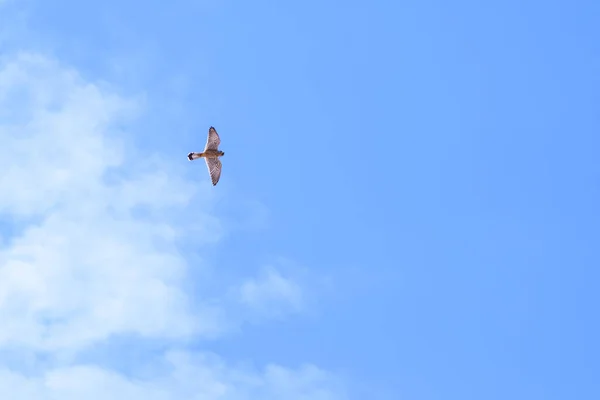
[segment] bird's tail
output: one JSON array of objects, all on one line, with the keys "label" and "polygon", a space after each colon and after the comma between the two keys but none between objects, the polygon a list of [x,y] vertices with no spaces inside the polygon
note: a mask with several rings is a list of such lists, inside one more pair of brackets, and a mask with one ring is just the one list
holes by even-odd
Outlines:
[{"label": "bird's tail", "polygon": [[192,152],[190,152],[187,157],[189,161],[190,160],[191,161],[195,159],[199,158],[197,154]]}]

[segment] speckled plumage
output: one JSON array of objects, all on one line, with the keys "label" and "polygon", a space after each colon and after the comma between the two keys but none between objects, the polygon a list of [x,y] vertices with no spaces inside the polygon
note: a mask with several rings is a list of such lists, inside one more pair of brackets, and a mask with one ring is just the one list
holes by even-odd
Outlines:
[{"label": "speckled plumage", "polygon": [[219,150],[220,138],[215,128],[211,126],[209,129],[208,136],[205,148],[203,152],[199,153],[192,152],[188,154],[188,159],[192,161],[199,158],[204,158],[209,172],[213,186],[217,184],[220,178],[222,165],[219,157],[223,156],[224,152]]}]

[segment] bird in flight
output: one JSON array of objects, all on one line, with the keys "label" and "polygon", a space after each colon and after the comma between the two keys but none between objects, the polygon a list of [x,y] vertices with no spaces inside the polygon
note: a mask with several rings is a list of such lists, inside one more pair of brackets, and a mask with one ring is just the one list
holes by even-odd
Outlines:
[{"label": "bird in flight", "polygon": [[187,157],[191,161],[200,158],[204,158],[210,175],[213,186],[217,184],[220,178],[222,165],[220,159],[218,158],[226,154],[218,149],[220,143],[220,139],[215,128],[211,126],[209,129],[207,141],[204,151],[200,153],[190,152]]}]

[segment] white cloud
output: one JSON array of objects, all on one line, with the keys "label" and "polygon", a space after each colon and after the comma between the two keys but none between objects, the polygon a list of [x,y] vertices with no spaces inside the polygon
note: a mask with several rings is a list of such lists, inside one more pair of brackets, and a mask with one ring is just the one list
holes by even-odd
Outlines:
[{"label": "white cloud", "polygon": [[[3,155],[0,159],[0,223],[9,224],[13,234],[0,240],[0,349],[20,349],[54,355],[74,354],[115,335],[134,335],[165,340],[217,335],[241,318],[227,295],[214,301],[186,291],[190,264],[178,248],[181,239],[201,247],[215,242],[224,234],[219,221],[209,213],[215,200],[207,176],[187,181],[184,171],[154,155],[139,152],[126,134],[130,123],[142,111],[143,99],[120,97],[113,88],[84,81],[74,70],[63,67],[55,61],[35,54],[20,54],[0,64],[0,141]],[[33,375],[6,368],[0,372],[0,393],[11,393],[11,399],[171,399],[244,399],[249,398],[334,399],[338,390],[328,387],[333,380],[311,366],[296,372],[272,365],[263,374],[235,369],[197,354],[170,353],[171,370],[147,379],[135,379],[98,365],[63,364],[40,367]],[[300,286],[274,270],[267,270],[265,275],[242,285],[237,300],[251,309],[269,316],[302,309],[304,301]],[[202,269],[202,259],[195,259],[191,265]]]},{"label": "white cloud", "polygon": [[296,312],[301,311],[304,305],[303,290],[296,282],[289,278],[282,276],[280,272],[272,267],[263,269],[261,276],[248,280],[241,285],[239,292],[241,302],[260,315],[274,317],[290,312]]},{"label": "white cloud", "polygon": [[335,377],[311,365],[306,365],[294,371],[277,365],[268,365],[262,372],[249,367],[237,367],[224,364],[222,360],[212,355],[181,352],[171,352],[161,361],[163,370],[148,377],[130,377],[89,365],[83,365],[49,370],[40,376],[28,377],[9,371],[0,371],[0,392],[11,394],[11,400],[77,400],[81,399],[92,400],[98,399],[125,400],[168,400],[175,399],[198,400],[248,400],[252,399],[273,400],[340,400],[346,398],[340,385]]},{"label": "white cloud", "polygon": [[[186,272],[186,260],[173,248],[178,227],[155,215],[167,214],[175,207],[185,208],[195,193],[195,187],[164,165],[138,154],[118,138],[117,124],[136,110],[136,103],[105,92],[97,86],[83,82],[75,73],[39,56],[21,55],[0,70],[0,102],[5,114],[22,112],[24,120],[0,125],[0,134],[4,155],[0,160],[0,170],[4,171],[0,178],[0,212],[14,216],[38,219],[36,224],[26,226],[22,235],[14,239],[0,253],[0,344],[13,343],[44,349],[82,346],[120,332],[174,337],[218,331],[218,310],[208,309],[199,315],[190,313],[187,295],[180,288]],[[126,176],[118,170],[127,163],[136,163],[155,166]],[[218,224],[209,216],[195,215],[197,226],[207,225],[218,230]],[[146,209],[149,218],[137,218],[134,212],[141,208]],[[114,176],[109,182],[106,175],[112,171]],[[134,158],[126,161],[126,154]]]}]

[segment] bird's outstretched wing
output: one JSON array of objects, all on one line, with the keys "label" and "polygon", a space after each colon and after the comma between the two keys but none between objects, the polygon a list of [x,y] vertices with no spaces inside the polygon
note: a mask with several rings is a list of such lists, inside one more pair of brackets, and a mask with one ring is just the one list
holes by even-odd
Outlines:
[{"label": "bird's outstretched wing", "polygon": [[221,161],[217,158],[205,158],[206,163],[213,186],[215,186],[218,182],[220,178],[222,165]]},{"label": "bird's outstretched wing", "polygon": [[218,150],[218,146],[220,145],[220,139],[218,134],[214,127],[211,126],[209,129],[207,141],[204,151],[211,150]]}]

